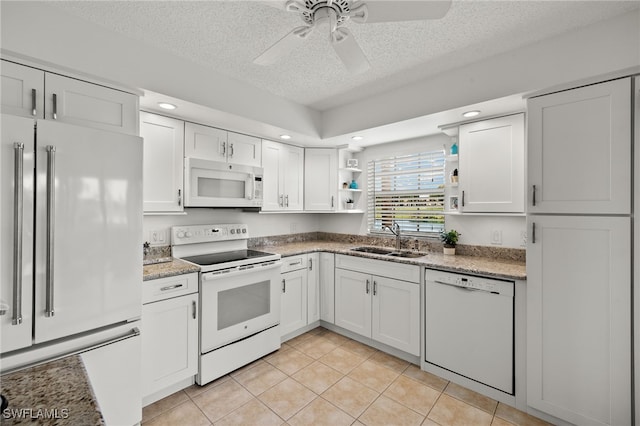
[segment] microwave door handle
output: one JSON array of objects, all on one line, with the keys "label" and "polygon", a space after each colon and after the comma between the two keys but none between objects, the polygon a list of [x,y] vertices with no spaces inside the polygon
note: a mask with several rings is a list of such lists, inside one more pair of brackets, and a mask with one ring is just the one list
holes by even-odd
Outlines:
[{"label": "microwave door handle", "polygon": [[249,177],[251,182],[251,190],[247,195],[247,199],[252,201],[255,193],[255,175],[254,173],[250,173]]}]

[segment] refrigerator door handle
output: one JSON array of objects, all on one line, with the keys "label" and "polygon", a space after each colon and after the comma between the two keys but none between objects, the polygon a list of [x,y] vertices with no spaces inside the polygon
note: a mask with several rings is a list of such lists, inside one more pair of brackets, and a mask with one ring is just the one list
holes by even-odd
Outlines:
[{"label": "refrigerator door handle", "polygon": [[47,206],[46,229],[46,294],[45,317],[54,317],[54,237],[55,215],[55,155],[56,147],[51,145],[46,146],[47,154]]},{"label": "refrigerator door handle", "polygon": [[22,254],[23,250],[22,246],[23,236],[23,197],[24,175],[23,171],[24,161],[24,144],[15,142],[14,145],[14,211],[14,230],[13,234],[14,238],[13,257],[14,262],[13,267],[13,306],[12,325],[18,325],[22,323]]}]

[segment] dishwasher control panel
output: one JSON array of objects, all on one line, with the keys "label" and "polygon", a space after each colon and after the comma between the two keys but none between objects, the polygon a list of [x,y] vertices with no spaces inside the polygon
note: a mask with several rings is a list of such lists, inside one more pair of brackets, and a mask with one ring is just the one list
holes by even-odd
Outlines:
[{"label": "dishwasher control panel", "polygon": [[465,288],[471,290],[478,290],[496,294],[500,294],[508,296],[513,296],[513,282],[509,282],[493,279],[439,271],[427,270],[425,275],[426,281],[431,282]]}]

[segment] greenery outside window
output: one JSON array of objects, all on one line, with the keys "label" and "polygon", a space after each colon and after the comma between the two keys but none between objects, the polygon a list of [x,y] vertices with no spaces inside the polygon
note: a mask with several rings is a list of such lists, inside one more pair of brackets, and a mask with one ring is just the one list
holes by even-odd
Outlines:
[{"label": "greenery outside window", "polygon": [[369,233],[381,233],[384,226],[392,226],[393,222],[398,223],[403,234],[422,235],[436,235],[444,229],[444,191],[445,179],[444,175],[445,155],[444,150],[437,150],[393,157],[370,161],[368,165],[368,223]]}]

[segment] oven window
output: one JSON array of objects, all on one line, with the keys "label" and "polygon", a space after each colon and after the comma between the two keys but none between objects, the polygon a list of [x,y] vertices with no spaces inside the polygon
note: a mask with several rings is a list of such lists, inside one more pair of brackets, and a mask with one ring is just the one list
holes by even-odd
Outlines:
[{"label": "oven window", "polygon": [[199,197],[222,198],[245,198],[245,181],[243,180],[222,179],[203,177],[198,177],[198,186],[197,193]]},{"label": "oven window", "polygon": [[270,280],[266,280],[258,283],[222,291],[218,293],[218,316],[217,320],[218,330],[222,330],[226,328],[270,313]]}]

